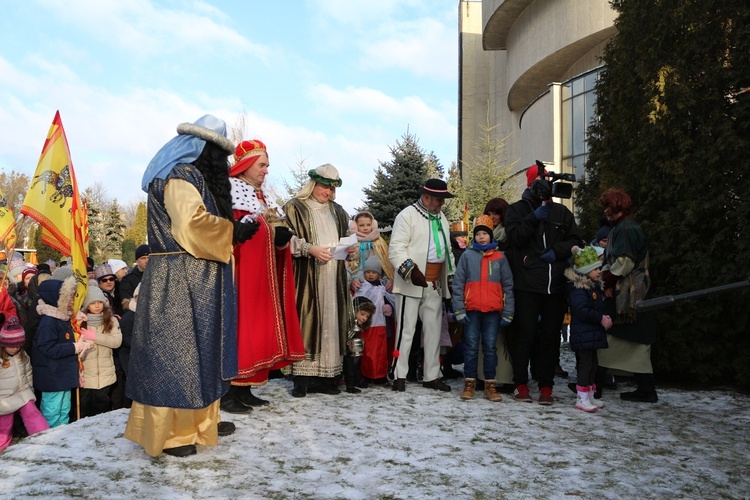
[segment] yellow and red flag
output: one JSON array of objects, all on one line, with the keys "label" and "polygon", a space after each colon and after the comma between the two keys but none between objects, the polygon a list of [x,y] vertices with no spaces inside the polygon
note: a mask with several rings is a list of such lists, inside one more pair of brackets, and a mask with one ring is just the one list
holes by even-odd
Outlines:
[{"label": "yellow and red flag", "polygon": [[15,228],[16,224],[14,216],[7,200],[0,189],[0,242],[8,249],[14,249],[17,238]]},{"label": "yellow and red flag", "polygon": [[88,225],[86,208],[80,197],[67,140],[58,110],[55,116],[46,138],[35,173],[21,208],[21,212],[37,221],[42,227],[42,241],[63,254],[71,256],[71,263],[77,283],[74,305],[76,311],[83,305],[87,290]]}]

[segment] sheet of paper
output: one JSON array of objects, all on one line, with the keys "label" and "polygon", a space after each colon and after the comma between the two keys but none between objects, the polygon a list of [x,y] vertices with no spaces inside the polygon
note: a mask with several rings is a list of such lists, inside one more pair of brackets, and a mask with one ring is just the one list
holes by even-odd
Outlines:
[{"label": "sheet of paper", "polygon": [[347,237],[341,238],[337,246],[333,249],[334,260],[344,260],[348,257],[347,248],[357,244],[357,238],[356,234]]}]

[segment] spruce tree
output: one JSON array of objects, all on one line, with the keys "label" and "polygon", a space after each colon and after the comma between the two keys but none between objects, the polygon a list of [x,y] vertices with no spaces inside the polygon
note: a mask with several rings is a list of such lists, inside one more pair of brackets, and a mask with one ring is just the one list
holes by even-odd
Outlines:
[{"label": "spruce tree", "polygon": [[423,149],[419,146],[417,138],[407,131],[402,137],[401,142],[397,141],[396,146],[389,148],[393,159],[389,161],[379,161],[379,166],[375,173],[375,180],[371,186],[363,189],[366,207],[379,222],[380,228],[392,224],[397,214],[403,209],[417,200],[419,191],[428,177],[427,156]]},{"label": "spruce tree", "polygon": [[96,266],[102,262],[102,250],[104,242],[103,221],[102,212],[100,202],[101,197],[96,194],[92,188],[87,188],[82,195],[85,199],[87,211],[89,246],[89,255],[94,259]]},{"label": "spruce tree", "polygon": [[[596,200],[608,187],[623,187],[632,197],[636,211],[632,216],[640,222],[650,242],[652,295],[659,296],[683,293],[747,279],[750,274],[750,146],[750,5],[744,0],[614,0],[612,4],[619,14],[615,24],[619,34],[608,44],[603,57],[605,68],[597,87],[598,120],[591,127],[590,156],[586,166],[586,178],[579,187],[577,202],[583,230],[592,235],[602,211]],[[652,358],[660,375],[696,382],[750,384],[750,312],[747,307],[750,290],[706,297],[663,310],[656,315],[661,334]]]},{"label": "spruce tree", "polygon": [[489,200],[498,197],[502,198],[511,203],[515,202],[516,190],[514,184],[510,180],[513,173],[513,163],[508,163],[507,159],[505,139],[498,139],[493,132],[498,125],[490,125],[488,113],[487,122],[481,126],[483,133],[473,147],[467,151],[467,159],[462,162],[461,169],[456,168],[450,172],[452,176],[460,175],[461,183],[454,180],[456,197],[451,205],[463,213],[464,203],[468,203],[470,218],[483,214],[484,208]]},{"label": "spruce tree", "polygon": [[102,255],[103,259],[115,258],[120,259],[122,255],[121,243],[123,239],[125,229],[125,225],[120,214],[119,206],[115,198],[111,204],[104,217],[104,223],[103,227],[104,233],[104,237],[102,249]]}]

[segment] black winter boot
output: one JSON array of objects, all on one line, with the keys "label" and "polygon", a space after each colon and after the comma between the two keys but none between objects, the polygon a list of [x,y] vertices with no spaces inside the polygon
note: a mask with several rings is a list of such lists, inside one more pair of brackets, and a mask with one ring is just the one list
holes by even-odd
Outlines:
[{"label": "black winter boot", "polygon": [[260,398],[251,393],[252,386],[238,386],[236,392],[235,398],[243,405],[247,407],[251,407],[264,406],[269,404],[269,401]]},{"label": "black winter boot", "polygon": [[627,401],[640,402],[655,403],[659,400],[655,388],[655,383],[653,374],[643,373],[635,373],[634,375],[637,385],[637,390],[620,394],[621,399]]},{"label": "black winter boot", "polygon": [[306,397],[308,391],[309,381],[310,377],[306,376],[294,376],[294,387],[292,391],[292,396],[297,398]]},{"label": "black winter boot", "polygon": [[220,409],[225,412],[235,414],[243,414],[251,412],[252,408],[247,407],[242,404],[236,399],[237,387],[235,386],[231,386],[229,392],[220,399]]}]

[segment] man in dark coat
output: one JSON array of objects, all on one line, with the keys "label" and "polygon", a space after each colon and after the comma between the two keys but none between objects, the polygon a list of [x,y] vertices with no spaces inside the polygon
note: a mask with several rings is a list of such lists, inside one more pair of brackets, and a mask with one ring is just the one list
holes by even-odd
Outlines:
[{"label": "man in dark coat", "polygon": [[[551,200],[551,183],[545,177],[546,171],[534,164],[527,171],[527,188],[522,195],[522,199],[508,207],[505,224],[509,247],[507,254],[513,275],[516,306],[510,342],[515,386],[514,396],[517,401],[532,402],[528,387],[528,368],[531,355],[537,360],[536,369],[540,392],[539,403],[547,405],[554,403],[552,392],[555,367],[558,361],[560,331],[567,306],[564,294],[566,280],[563,275],[571,255],[571,248],[581,242],[573,215],[567,207]],[[532,353],[532,345],[537,352]]]},{"label": "man in dark coat", "polygon": [[135,289],[140,283],[149,260],[150,249],[148,244],[142,244],[136,248],[135,254],[136,262],[136,266],[127,274],[121,279],[119,287],[123,310],[127,310],[129,302],[133,297]]}]

